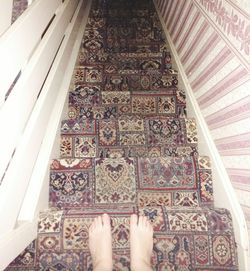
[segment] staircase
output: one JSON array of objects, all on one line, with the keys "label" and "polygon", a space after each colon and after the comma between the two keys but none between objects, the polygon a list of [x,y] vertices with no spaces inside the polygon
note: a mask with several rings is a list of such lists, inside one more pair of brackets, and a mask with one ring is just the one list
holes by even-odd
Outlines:
[{"label": "staircase", "polygon": [[61,130],[60,158],[54,159],[51,163],[49,197],[50,209],[41,213],[38,228],[38,237],[25,251],[14,260],[6,270],[92,270],[91,258],[88,248],[88,229],[94,217],[105,212],[111,215],[114,258],[114,270],[130,270],[129,247],[129,218],[132,213],[148,216],[154,228],[154,245],[152,259],[153,270],[203,271],[238,270],[236,249],[230,213],[224,209],[215,208],[213,202],[213,189],[211,167],[209,158],[199,155],[197,134],[195,120],[187,117],[184,92],[178,88],[178,72],[172,68],[170,53],[152,0],[94,0],[92,6],[72,80],[68,101],[68,119],[62,121]]}]

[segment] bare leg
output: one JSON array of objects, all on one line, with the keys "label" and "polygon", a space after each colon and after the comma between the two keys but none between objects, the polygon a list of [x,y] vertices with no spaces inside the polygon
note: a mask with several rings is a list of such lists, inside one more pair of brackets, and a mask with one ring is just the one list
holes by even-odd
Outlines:
[{"label": "bare leg", "polygon": [[130,254],[131,258],[131,270],[134,271],[152,271],[152,268],[150,263],[153,246],[153,229],[150,223],[147,218],[142,216],[141,215],[138,219],[138,216],[134,214],[131,216],[130,225],[130,244],[131,250]]},{"label": "bare leg", "polygon": [[89,229],[89,247],[92,259],[93,265],[93,270],[96,271],[112,271],[112,241],[111,230],[110,219],[108,215],[106,214],[101,215],[103,216],[97,216],[99,217],[95,218],[92,224]]}]

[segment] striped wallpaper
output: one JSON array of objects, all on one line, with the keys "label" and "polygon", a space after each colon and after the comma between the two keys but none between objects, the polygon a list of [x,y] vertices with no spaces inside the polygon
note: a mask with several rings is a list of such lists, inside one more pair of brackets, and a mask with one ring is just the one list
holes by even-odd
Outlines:
[{"label": "striped wallpaper", "polygon": [[186,74],[218,150],[221,156],[246,217],[250,232],[250,16],[243,8],[245,4],[244,0],[237,1],[237,5],[230,0],[155,0],[169,34],[176,49]]}]

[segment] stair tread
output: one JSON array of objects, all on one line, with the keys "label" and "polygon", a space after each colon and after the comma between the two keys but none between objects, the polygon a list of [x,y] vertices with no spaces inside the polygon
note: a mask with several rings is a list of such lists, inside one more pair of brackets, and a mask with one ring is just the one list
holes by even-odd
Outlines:
[{"label": "stair tread", "polygon": [[179,154],[186,155],[195,155],[198,141],[197,137],[196,124],[195,120],[191,118],[187,119],[170,117],[145,117],[141,115],[133,115],[129,114],[121,116],[116,119],[100,120],[87,119],[69,120],[62,121],[61,132],[61,157],[65,158],[76,157],[104,157],[110,153],[125,156],[154,156],[168,155],[175,156]]},{"label": "stair tread", "polygon": [[[175,209],[175,210],[164,207],[153,207],[139,208],[135,207],[117,210],[104,210],[111,216],[111,225],[113,240],[114,266],[114,270],[128,270],[130,260],[129,251],[130,247],[129,240],[129,218],[132,213],[136,213],[146,215],[152,223],[154,230],[154,244],[152,257],[152,261],[156,270],[167,270],[172,266],[177,265],[173,260],[179,261],[180,254],[186,257],[189,261],[190,270],[198,270],[202,267],[208,267],[212,261],[213,270],[236,270],[235,240],[232,236],[233,230],[231,217],[228,211],[224,209],[215,208]],[[91,265],[91,260],[89,259],[88,240],[88,229],[91,223],[96,216],[103,213],[103,209],[98,209],[94,210],[83,210],[59,211],[44,213],[40,215],[39,230],[37,244],[43,248],[38,256],[43,267],[43,258],[49,256],[49,239],[57,244],[57,250],[53,252],[53,256],[50,263],[46,264],[52,267],[60,258],[60,263],[71,270],[72,264],[83,267],[88,271]],[[64,257],[66,254],[75,259],[73,263],[67,262]],[[220,252],[222,247],[227,248],[227,253],[222,255]],[[172,252],[172,260],[167,256]],[[63,241],[56,243],[59,237]],[[190,253],[190,250],[195,250],[197,253]]]},{"label": "stair tread", "polygon": [[125,205],[129,205],[148,206],[156,204],[168,206],[209,206],[213,205],[212,179],[210,162],[208,157],[158,157],[156,158],[110,158],[64,159],[54,159],[51,164],[50,173],[50,202],[51,206],[62,208],[70,208],[94,206],[99,204],[104,206]]},{"label": "stair tread", "polygon": [[[151,260],[155,270],[169,270],[169,268],[179,268],[176,264],[183,255],[187,259],[190,270],[195,270],[238,271],[237,264],[236,246],[233,234],[232,220],[228,211],[220,208],[203,208],[177,209],[173,210],[166,207],[152,207],[140,208],[136,207],[116,210],[104,210],[110,215],[111,219],[112,235],[117,237],[113,239],[113,249],[114,271],[129,270],[130,262],[129,223],[129,218],[132,213],[144,214],[149,218],[154,228],[154,241],[153,252]],[[90,254],[88,248],[88,229],[91,223],[96,216],[103,213],[103,209],[87,210],[72,210],[66,211],[50,209],[41,213],[39,222],[37,239],[30,244],[15,260],[6,270],[13,271],[22,264],[25,271],[38,270],[43,270],[47,269],[56,270],[92,270]],[[195,253],[190,253],[190,251],[195,251]],[[171,253],[172,257],[168,257]]]}]

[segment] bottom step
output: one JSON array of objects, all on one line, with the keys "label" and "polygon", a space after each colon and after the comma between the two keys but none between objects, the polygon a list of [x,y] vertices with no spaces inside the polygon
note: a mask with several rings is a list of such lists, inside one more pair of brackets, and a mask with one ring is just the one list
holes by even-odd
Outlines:
[{"label": "bottom step", "polygon": [[154,229],[154,246],[151,260],[154,270],[193,271],[212,271],[238,270],[237,263],[236,247],[233,232],[231,216],[228,211],[224,209],[198,208],[192,208],[178,209],[163,207],[148,207],[144,208],[130,207],[118,208],[120,209],[91,209],[62,211],[56,211],[50,210],[41,214],[38,230],[38,238],[5,270],[60,270],[69,271],[92,270],[92,264],[90,254],[88,247],[88,228],[95,217],[105,212],[111,216],[111,220],[113,244],[114,270],[121,271],[130,270],[129,243],[129,223],[131,214],[136,213],[147,216],[150,220]]}]

